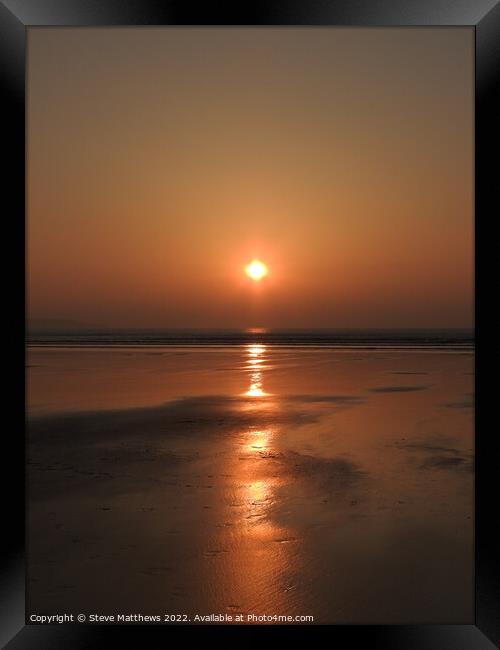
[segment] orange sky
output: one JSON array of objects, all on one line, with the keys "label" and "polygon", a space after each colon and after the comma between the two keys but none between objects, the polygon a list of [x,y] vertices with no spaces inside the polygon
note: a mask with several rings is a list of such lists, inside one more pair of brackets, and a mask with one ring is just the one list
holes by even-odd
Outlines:
[{"label": "orange sky", "polygon": [[[70,319],[93,325],[155,327],[468,327],[473,321],[473,30],[468,28],[371,29],[331,28],[78,28],[29,28],[28,49],[28,291],[30,318]],[[269,276],[256,285],[244,275],[244,266],[255,256],[269,264]]]}]

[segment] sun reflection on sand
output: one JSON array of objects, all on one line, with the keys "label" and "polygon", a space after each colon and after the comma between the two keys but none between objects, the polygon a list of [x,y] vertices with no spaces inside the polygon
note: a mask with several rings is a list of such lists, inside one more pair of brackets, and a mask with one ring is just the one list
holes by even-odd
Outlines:
[{"label": "sun reflection on sand", "polygon": [[269,482],[261,480],[257,480],[250,484],[248,489],[248,493],[252,499],[252,504],[261,503],[269,499],[270,495],[270,487]]},{"label": "sun reflection on sand", "polygon": [[246,448],[249,453],[243,458],[239,457],[233,472],[237,478],[240,508],[237,510],[234,533],[239,540],[238,551],[231,559],[231,584],[232,598],[247,604],[246,609],[255,612],[265,613],[267,607],[263,604],[266,600],[279,613],[287,613],[293,610],[296,593],[289,593],[289,587],[293,582],[293,578],[298,562],[296,545],[283,543],[287,541],[295,541],[294,532],[289,528],[278,523],[275,519],[274,514],[279,506],[279,490],[286,482],[285,477],[279,474],[279,468],[269,464],[273,460],[261,454],[262,449],[254,448],[258,445],[267,446],[269,442],[270,431],[258,431],[244,433],[247,443]]},{"label": "sun reflection on sand", "polygon": [[269,428],[268,430],[261,430],[253,431],[249,432],[249,440],[247,448],[252,452],[259,451],[266,451],[269,449],[272,439],[272,432]]},{"label": "sun reflection on sand", "polygon": [[285,465],[281,462],[279,449],[280,427],[272,421],[280,408],[280,402],[264,390],[264,374],[268,368],[269,350],[265,345],[255,344],[243,348],[245,377],[249,380],[249,387],[243,394],[244,398],[241,408],[249,414],[249,424],[236,435],[227,474],[231,477],[228,487],[228,505],[233,526],[230,527],[233,552],[226,556],[230,569],[220,589],[226,594],[225,605],[229,608],[231,603],[239,603],[242,610],[265,613],[269,607],[278,613],[288,613],[296,607],[297,590],[289,588],[294,584],[294,576],[300,561],[298,557],[299,545],[295,531],[279,522],[279,515],[283,491],[289,480]]},{"label": "sun reflection on sand", "polygon": [[263,397],[267,395],[263,388],[263,371],[265,367],[264,363],[265,359],[264,354],[266,350],[265,345],[256,344],[246,346],[246,352],[245,367],[250,373],[250,388],[243,394],[248,397]]}]

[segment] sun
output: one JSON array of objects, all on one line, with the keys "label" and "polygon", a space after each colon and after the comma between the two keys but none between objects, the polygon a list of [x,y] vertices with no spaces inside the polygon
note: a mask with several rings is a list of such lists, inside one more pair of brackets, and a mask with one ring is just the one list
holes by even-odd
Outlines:
[{"label": "sun", "polygon": [[248,277],[254,281],[258,282],[263,278],[268,275],[268,269],[267,265],[258,259],[254,259],[245,267],[245,271]]}]

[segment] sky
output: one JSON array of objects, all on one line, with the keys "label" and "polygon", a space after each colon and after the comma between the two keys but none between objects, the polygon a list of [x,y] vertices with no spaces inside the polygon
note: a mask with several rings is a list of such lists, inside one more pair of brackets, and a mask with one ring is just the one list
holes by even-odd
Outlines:
[{"label": "sky", "polygon": [[[28,316],[33,319],[67,319],[96,327],[308,327],[370,328],[469,327],[473,325],[474,248],[473,29],[467,28],[133,28],[32,28],[28,29],[27,201]],[[269,275],[257,283],[246,277],[243,267],[256,257],[268,265]]]}]

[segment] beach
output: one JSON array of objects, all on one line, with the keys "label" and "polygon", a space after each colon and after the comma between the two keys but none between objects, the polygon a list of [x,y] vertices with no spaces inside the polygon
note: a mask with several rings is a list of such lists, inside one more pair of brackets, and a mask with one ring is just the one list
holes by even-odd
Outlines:
[{"label": "beach", "polygon": [[376,346],[282,346],[259,344],[210,346],[206,345],[32,346],[28,348],[27,520],[28,614],[76,613],[107,615],[185,615],[188,623],[198,616],[233,617],[255,615],[312,616],[314,624],[472,623],[474,619],[473,494],[473,447],[474,357],[472,349]]}]

